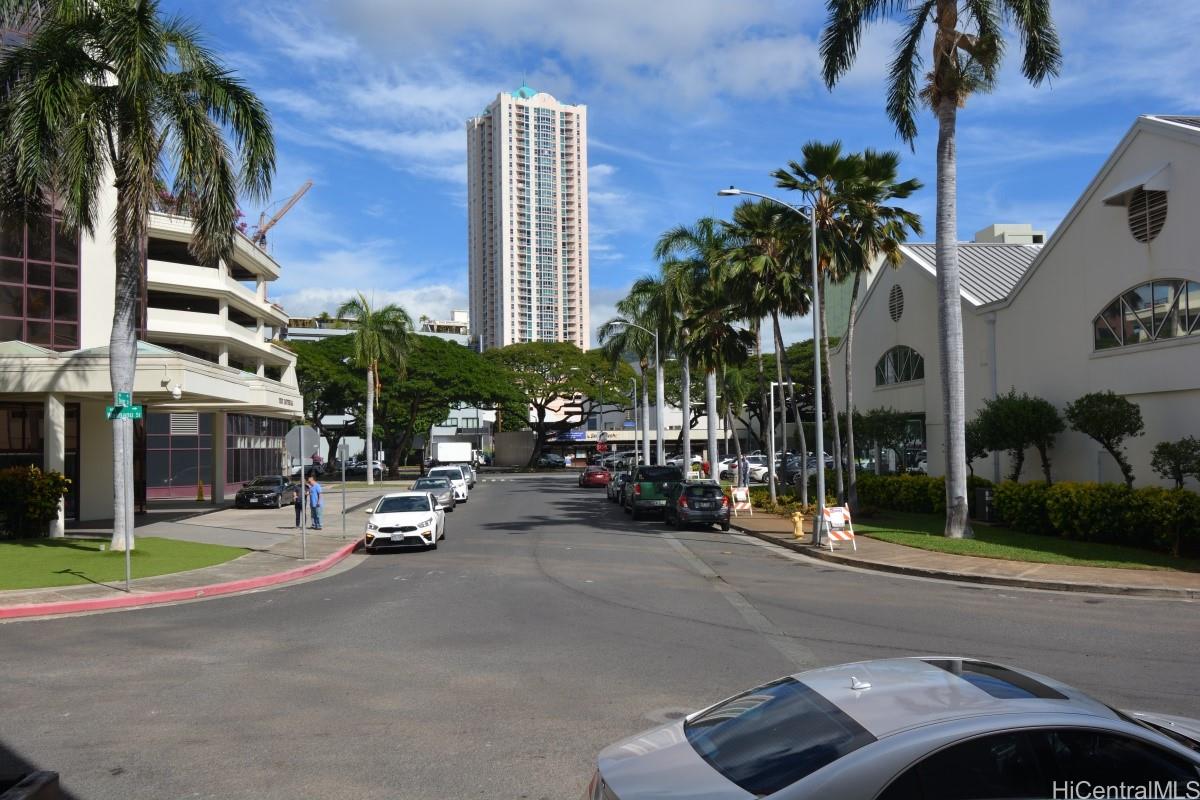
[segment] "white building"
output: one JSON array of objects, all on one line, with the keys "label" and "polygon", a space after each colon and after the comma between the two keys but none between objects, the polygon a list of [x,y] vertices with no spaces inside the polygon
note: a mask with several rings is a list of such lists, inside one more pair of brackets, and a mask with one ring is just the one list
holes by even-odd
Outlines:
[{"label": "white building", "polygon": [[529,341],[568,341],[586,349],[589,339],[587,124],[586,106],[565,104],[524,84],[512,93],[500,93],[482,114],[467,122],[470,312],[473,334],[481,338],[484,349]]},{"label": "white building", "polygon": [[[960,250],[964,347],[968,418],[974,416],[986,399],[1011,388],[1050,400],[1060,409],[1084,393],[1111,390],[1140,405],[1146,433],[1127,442],[1126,449],[1139,484],[1161,483],[1149,465],[1154,444],[1200,433],[1200,228],[1194,223],[1200,204],[1200,117],[1144,117],[1137,120],[1045,245],[1034,245],[1039,232],[994,226],[979,237],[996,243],[965,244]],[[944,431],[939,370],[933,245],[906,245],[902,268],[876,270],[859,307],[854,346],[855,405],[859,411],[886,405],[923,421],[930,473],[944,473]],[[1090,438],[1069,430],[1059,436],[1052,455],[1054,479],[1121,481],[1116,463]],[[832,373],[839,408],[844,408],[844,348],[834,351]],[[990,466],[976,462],[976,472],[991,478],[1007,473],[1007,459],[998,455]],[[1025,479],[1041,476],[1035,458],[1026,458]]]},{"label": "white building", "polygon": [[[199,483],[214,502],[242,482],[261,474],[280,473],[284,433],[303,412],[292,353],[274,340],[288,317],[268,299],[267,286],[280,276],[281,265],[239,233],[230,260],[205,267],[186,251],[192,228],[189,219],[154,212],[150,215],[146,280],[132,403],[145,406],[145,419],[135,427],[135,469],[138,506],[155,497],[196,496]],[[113,315],[115,266],[113,238],[107,224],[82,242],[54,220],[4,223],[0,235],[0,466],[29,463],[63,472],[74,481],[66,505],[66,517],[103,520],[112,514],[112,437],[104,406],[113,403],[107,349]],[[97,218],[111,220],[115,203],[114,190],[104,195]]]}]

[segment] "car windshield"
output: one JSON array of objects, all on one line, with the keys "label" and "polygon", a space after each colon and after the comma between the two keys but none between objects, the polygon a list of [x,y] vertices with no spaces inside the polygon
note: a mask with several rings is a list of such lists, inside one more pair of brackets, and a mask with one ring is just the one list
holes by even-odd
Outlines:
[{"label": "car windshield", "polygon": [[686,488],[686,493],[689,498],[714,499],[721,497],[723,493],[720,486],[714,484],[712,485],[691,485]]},{"label": "car windshield", "polygon": [[717,706],[684,725],[686,739],[702,758],[725,777],[746,791],[757,796],[773,794],[853,751],[875,741],[874,737],[842,710],[807,685],[792,678],[785,678],[740,695]]},{"label": "car windshield", "polygon": [[377,514],[430,511],[429,497],[423,496],[404,496],[400,497],[384,497],[373,512]]},{"label": "car windshield", "polygon": [[640,467],[637,474],[637,480],[654,482],[659,481],[678,481],[682,479],[682,475],[679,469],[675,467],[655,466],[651,467]]},{"label": "car windshield", "polygon": [[417,480],[413,485],[413,489],[419,490],[422,489],[445,489],[451,486],[449,479],[438,477],[440,478],[422,478]]},{"label": "car windshield", "polygon": [[444,469],[434,469],[429,472],[429,477],[440,476],[452,481],[457,480],[462,480],[462,473],[457,469],[442,468]]},{"label": "car windshield", "polygon": [[251,487],[276,487],[282,482],[280,478],[267,476],[255,478],[249,485]]}]

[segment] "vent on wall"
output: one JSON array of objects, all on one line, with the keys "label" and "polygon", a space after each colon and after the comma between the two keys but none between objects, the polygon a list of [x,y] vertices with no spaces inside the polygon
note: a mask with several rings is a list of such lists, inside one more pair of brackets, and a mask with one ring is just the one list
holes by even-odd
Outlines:
[{"label": "vent on wall", "polygon": [[1138,188],[1131,195],[1128,202],[1128,220],[1131,233],[1139,242],[1148,243],[1155,239],[1164,226],[1167,216],[1168,207],[1166,191],[1150,190]]},{"label": "vent on wall", "polygon": [[888,308],[891,319],[897,323],[903,314],[904,306],[904,295],[901,286],[897,284],[892,287],[889,294]]},{"label": "vent on wall", "polygon": [[171,413],[169,430],[171,435],[184,435],[195,436],[199,434],[198,425],[198,412]]}]

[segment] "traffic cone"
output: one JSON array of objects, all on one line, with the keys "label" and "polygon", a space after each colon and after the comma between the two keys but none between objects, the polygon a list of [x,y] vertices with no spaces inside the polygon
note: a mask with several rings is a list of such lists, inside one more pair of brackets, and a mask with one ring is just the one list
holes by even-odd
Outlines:
[{"label": "traffic cone", "polygon": [[198,478],[196,498],[196,502],[204,502],[205,500],[204,485],[202,479]]}]

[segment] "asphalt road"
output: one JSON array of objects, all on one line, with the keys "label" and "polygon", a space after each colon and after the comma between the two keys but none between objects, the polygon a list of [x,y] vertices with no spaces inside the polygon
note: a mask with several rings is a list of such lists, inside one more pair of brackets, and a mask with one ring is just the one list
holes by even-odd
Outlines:
[{"label": "asphalt road", "polygon": [[905,654],[973,655],[1022,665],[1068,681],[1118,706],[1199,715],[1200,618],[1193,603],[973,587],[853,571],[782,554],[743,536],[671,531],[655,521],[631,522],[597,490],[581,490],[567,475],[519,477],[477,485],[469,502],[448,517],[448,539],[435,551],[356,556],[358,566],[321,579],[270,591],[167,607],[0,626],[0,747],[29,764],[58,771],[77,798],[580,798],[596,751],[617,739],[802,667]]}]

